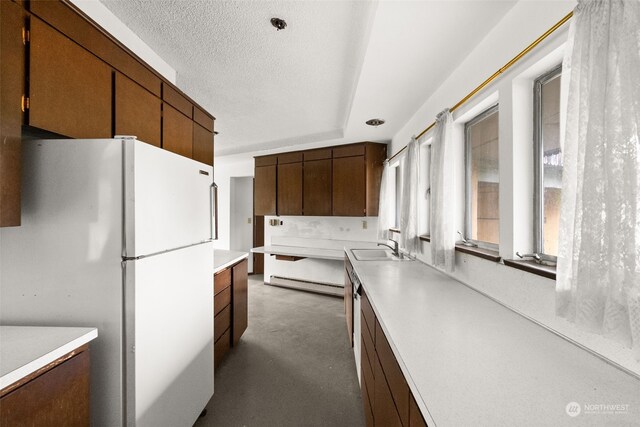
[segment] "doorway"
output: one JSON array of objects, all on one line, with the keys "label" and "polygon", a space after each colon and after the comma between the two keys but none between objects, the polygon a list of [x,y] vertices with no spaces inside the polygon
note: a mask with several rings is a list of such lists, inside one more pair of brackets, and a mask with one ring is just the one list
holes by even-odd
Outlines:
[{"label": "doorway", "polygon": [[248,265],[248,270],[253,273],[253,258],[250,251],[253,246],[253,177],[231,177],[230,188],[230,206],[231,210],[230,221],[230,250],[246,252],[249,252]]}]

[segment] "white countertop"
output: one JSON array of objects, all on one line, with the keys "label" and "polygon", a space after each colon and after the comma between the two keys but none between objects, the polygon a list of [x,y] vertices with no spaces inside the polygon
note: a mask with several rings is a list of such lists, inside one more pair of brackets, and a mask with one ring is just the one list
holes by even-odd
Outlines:
[{"label": "white countertop", "polygon": [[81,346],[91,341],[97,337],[97,328],[63,327],[4,326],[0,326],[0,390],[14,383]]},{"label": "white countertop", "polygon": [[[464,285],[428,266],[416,261],[400,262],[357,261],[347,249],[348,255],[385,333],[412,392],[429,426],[485,426],[640,425],[640,380],[614,367],[597,357]],[[608,404],[629,405],[625,414],[605,414],[602,409],[595,409],[596,413],[588,413],[588,405],[603,405]],[[582,413],[574,418],[567,416],[566,407],[571,402],[582,404]]]},{"label": "white countertop", "polygon": [[331,249],[307,247],[288,246],[280,245],[274,245],[270,246],[265,246],[253,248],[250,252],[257,253],[261,253],[273,255],[279,255],[294,256],[308,258],[339,260],[344,260],[344,250],[340,249]]},{"label": "white countertop", "polygon": [[214,274],[248,257],[248,253],[246,252],[214,249]]}]

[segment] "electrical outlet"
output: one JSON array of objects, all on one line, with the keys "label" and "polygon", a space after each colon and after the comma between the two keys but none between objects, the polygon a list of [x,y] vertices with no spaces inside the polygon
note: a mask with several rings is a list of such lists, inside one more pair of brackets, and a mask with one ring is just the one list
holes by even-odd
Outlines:
[{"label": "electrical outlet", "polygon": [[367,221],[365,220],[363,220],[362,223],[362,227],[363,229],[367,229],[368,225]]}]

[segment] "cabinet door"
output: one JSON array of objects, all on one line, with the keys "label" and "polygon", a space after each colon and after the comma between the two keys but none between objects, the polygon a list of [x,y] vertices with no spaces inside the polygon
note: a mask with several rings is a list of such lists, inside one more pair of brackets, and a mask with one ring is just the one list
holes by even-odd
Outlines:
[{"label": "cabinet door", "polygon": [[214,154],[214,138],[213,133],[203,127],[194,121],[193,124],[193,159],[200,162],[213,166]]},{"label": "cabinet door", "polygon": [[0,161],[0,227],[9,226],[18,226],[21,222],[21,130],[23,114],[21,108],[21,98],[24,93],[25,61],[25,52],[21,34],[24,23],[24,13],[21,7],[12,2],[0,1],[0,102]]},{"label": "cabinet door", "polygon": [[409,427],[427,427],[427,425],[413,396],[411,396],[410,401],[409,423]]},{"label": "cabinet door", "polygon": [[73,138],[108,138],[112,136],[112,72],[111,68],[84,49],[33,16],[31,22],[29,88],[30,92],[29,125]]},{"label": "cabinet door", "polygon": [[395,406],[393,399],[378,358],[376,356],[375,361],[375,370],[374,403],[373,407],[374,417],[374,425],[377,427],[402,427],[402,423]]},{"label": "cabinet door", "polygon": [[353,157],[333,158],[332,207],[332,212],[334,216],[365,216],[365,167],[364,156],[351,156]]},{"label": "cabinet door", "polygon": [[248,325],[248,261],[245,259],[233,267],[232,277],[233,277],[232,293],[233,315],[233,323],[232,327],[233,341],[233,346],[237,345],[241,337]]},{"label": "cabinet door", "polygon": [[0,399],[0,426],[90,426],[90,368],[89,351],[85,350],[72,357],[7,394]]},{"label": "cabinet door", "polygon": [[276,215],[276,165],[270,165],[268,166],[255,166],[255,173],[254,182],[255,187],[254,194],[254,208],[256,216],[272,215]]},{"label": "cabinet door", "polygon": [[304,161],[304,172],[303,207],[304,215],[315,216],[329,216],[332,214],[331,165],[331,159]]},{"label": "cabinet door", "polygon": [[277,209],[278,215],[302,215],[302,162],[297,163],[279,164],[277,168]]},{"label": "cabinet door", "polygon": [[161,100],[133,81],[120,73],[116,72],[115,85],[115,135],[135,135],[139,140],[150,144],[159,147],[161,146]]},{"label": "cabinet door", "polygon": [[193,146],[193,129],[192,120],[184,115],[174,108],[164,102],[163,109],[163,135],[162,148],[180,155],[190,158],[192,158]]}]

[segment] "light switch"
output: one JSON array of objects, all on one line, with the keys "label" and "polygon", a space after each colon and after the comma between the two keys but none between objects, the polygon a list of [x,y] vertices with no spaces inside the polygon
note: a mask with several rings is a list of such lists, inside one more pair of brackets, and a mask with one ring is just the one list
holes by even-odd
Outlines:
[{"label": "light switch", "polygon": [[247,223],[250,224],[252,223],[252,220],[250,216],[248,219],[247,217]]},{"label": "light switch", "polygon": [[365,220],[363,220],[362,223],[362,227],[363,229],[367,229],[368,225],[367,221]]}]

